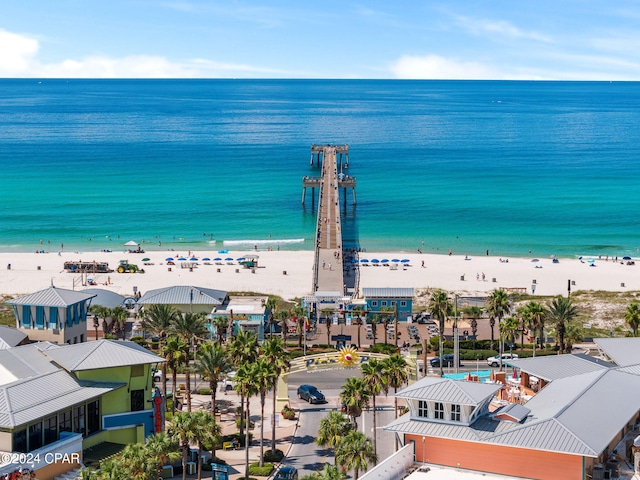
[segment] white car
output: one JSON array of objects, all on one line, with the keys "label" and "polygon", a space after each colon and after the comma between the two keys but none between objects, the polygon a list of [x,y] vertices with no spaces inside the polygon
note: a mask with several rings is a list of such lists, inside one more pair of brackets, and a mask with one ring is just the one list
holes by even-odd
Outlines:
[{"label": "white car", "polygon": [[[491,357],[487,359],[487,364],[490,366],[494,367],[498,367],[500,364],[500,357],[499,355],[497,356]],[[510,360],[519,358],[517,354],[513,354],[506,353],[502,354],[502,363],[504,364]]]}]

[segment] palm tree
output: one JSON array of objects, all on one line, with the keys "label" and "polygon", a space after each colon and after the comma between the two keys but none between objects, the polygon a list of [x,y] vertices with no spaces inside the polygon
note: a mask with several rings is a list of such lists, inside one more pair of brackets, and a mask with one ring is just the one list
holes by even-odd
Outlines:
[{"label": "palm tree", "polygon": [[514,345],[515,335],[519,328],[519,320],[515,317],[511,316],[504,319],[499,325],[499,330],[501,342],[507,341],[511,347]]},{"label": "palm tree", "polygon": [[182,454],[182,464],[183,470],[182,479],[186,480],[188,454],[190,449],[190,442],[194,440],[194,432],[197,427],[195,423],[195,418],[191,412],[177,412],[172,419],[170,428],[168,429],[168,433],[171,439],[179,444]]},{"label": "palm tree", "polygon": [[361,316],[364,310],[363,307],[358,305],[351,309],[353,322],[358,327],[357,332],[357,341],[358,349],[361,350],[361,329],[363,322]]},{"label": "palm tree", "polygon": [[228,321],[226,317],[220,316],[216,316],[213,320],[213,325],[216,330],[217,342],[221,344],[225,342],[224,341],[226,336],[226,332],[228,325]]},{"label": "palm tree", "polygon": [[[278,376],[273,364],[266,357],[261,357],[253,366],[252,370],[254,386],[260,397],[261,411],[260,434],[260,458],[259,463],[260,467],[264,466],[264,411],[266,396],[267,392],[277,384]],[[278,338],[273,336],[272,340]]]},{"label": "palm tree", "polygon": [[188,347],[186,351],[187,356],[185,370],[185,378],[186,394],[187,410],[191,412],[191,369],[190,365],[191,353],[192,348],[196,339],[206,336],[208,333],[205,323],[205,315],[202,313],[193,313],[189,312],[182,315],[178,315],[172,326],[171,331],[182,339]]},{"label": "palm tree", "polygon": [[[142,311],[142,325],[143,329],[152,333],[158,336],[158,350],[162,353],[163,342],[178,315],[178,311],[172,305],[155,304],[145,307]],[[163,395],[166,396],[166,370],[167,366],[164,362],[161,368],[162,375]],[[174,398],[175,396],[175,384],[174,386]]]},{"label": "palm tree", "polygon": [[118,456],[118,461],[122,463],[127,471],[126,478],[134,480],[146,480],[155,476],[159,468],[160,463],[157,457],[147,457],[147,453],[144,444],[140,443],[132,443],[125,446]]},{"label": "palm tree", "polygon": [[640,304],[637,302],[633,302],[629,304],[625,313],[625,320],[632,330],[634,338],[638,335],[638,329],[640,325]]},{"label": "palm tree", "polygon": [[291,317],[291,312],[287,309],[277,311],[276,315],[277,321],[281,326],[281,338],[286,339],[287,332],[288,326],[288,321]]},{"label": "palm tree", "polygon": [[[290,362],[289,363],[290,354],[286,351],[285,346],[281,339],[279,337],[275,337],[264,342],[261,349],[261,355],[272,364],[275,370],[278,379],[282,373],[289,368]],[[277,378],[273,388],[272,430],[271,449],[273,454],[275,454],[276,446],[276,441],[275,437],[276,431],[276,420]]]},{"label": "palm tree", "polygon": [[343,386],[340,395],[341,402],[345,405],[347,413],[351,419],[355,428],[357,429],[357,417],[361,416],[362,410],[368,406],[370,394],[366,384],[362,378],[351,377],[346,380]]},{"label": "palm tree", "polygon": [[451,311],[451,303],[446,293],[442,290],[437,290],[431,294],[429,301],[429,308],[433,317],[437,318],[439,323],[439,341],[440,375],[444,375],[442,356],[443,358],[443,342],[445,323],[447,317]]},{"label": "palm tree", "polygon": [[315,441],[319,446],[332,448],[334,452],[334,463],[337,464],[335,453],[337,447],[345,436],[352,428],[352,424],[346,416],[340,412],[335,410],[329,412],[328,416],[323,418],[320,422],[317,436]]},{"label": "palm tree", "polygon": [[567,353],[570,353],[574,344],[583,341],[583,330],[579,326],[574,323],[571,323],[567,325],[565,332],[565,337],[566,349]]},{"label": "palm tree", "polygon": [[[528,327],[534,332],[539,332],[540,344],[540,348],[544,348],[544,328],[546,315],[546,311],[544,307],[541,303],[534,301],[530,301],[525,306],[522,312],[523,316]],[[534,335],[534,345],[537,340],[538,335]],[[534,356],[535,354],[535,347],[534,349]]]},{"label": "palm tree", "polygon": [[378,319],[378,315],[374,315],[371,319],[367,316],[365,320],[367,324],[371,325],[371,331],[373,339],[373,346],[377,345],[376,344],[377,332]]},{"label": "palm tree", "polygon": [[578,316],[578,310],[572,303],[571,298],[558,297],[553,299],[551,305],[548,309],[548,318],[555,324],[556,330],[556,338],[559,344],[560,353],[565,353],[566,348],[565,341],[566,329],[568,324]]},{"label": "palm tree", "polygon": [[[507,293],[503,290],[495,288],[487,298],[487,309],[490,317],[491,335],[491,349],[494,349],[494,332],[495,322],[497,318],[499,326],[502,319],[510,310],[509,299]],[[502,360],[503,346],[501,341],[500,346],[500,369],[502,369]]]},{"label": "palm tree", "polygon": [[397,389],[408,382],[408,365],[405,359],[402,355],[396,353],[383,360],[384,375],[389,387],[394,387],[394,402],[395,418],[397,418],[398,411],[397,398]]},{"label": "palm tree", "polygon": [[197,372],[201,374],[203,379],[208,380],[211,393],[211,414],[215,416],[217,385],[223,375],[230,371],[231,365],[223,348],[220,343],[205,342],[201,346],[199,350],[195,366]]},{"label": "palm tree", "polygon": [[266,300],[265,306],[269,313],[268,314],[269,334],[270,338],[273,337],[274,325],[274,320],[278,305],[277,298],[271,296]]},{"label": "palm tree", "polygon": [[395,311],[394,307],[380,307],[379,311],[384,312],[381,315],[383,321],[384,333],[384,340],[385,346],[388,342],[387,343],[388,334],[388,329],[391,318],[390,317],[390,313]]},{"label": "palm tree", "polygon": [[377,425],[376,402],[377,395],[383,392],[386,394],[388,390],[388,385],[384,377],[384,366],[383,362],[376,359],[371,359],[366,363],[362,364],[361,369],[362,375],[362,379],[366,386],[369,394],[372,400],[373,412],[373,442],[374,452],[377,456],[377,443],[376,439]]},{"label": "palm tree", "polygon": [[325,319],[325,323],[327,332],[327,347],[331,347],[330,333],[332,324],[332,320],[331,316],[332,310],[327,308],[321,310],[321,312]]},{"label": "palm tree", "polygon": [[[101,305],[91,305],[90,310],[88,310],[96,316],[94,322],[100,318],[104,319],[102,324],[106,326],[106,321],[108,317],[109,317],[111,313],[111,309],[105,306]],[[98,340],[98,330],[99,323],[98,326],[94,325],[96,329],[96,340]],[[107,333],[104,330],[103,333]]]},{"label": "palm tree", "polygon": [[472,306],[467,309],[467,314],[471,319],[470,323],[474,339],[477,335],[478,320],[482,315],[482,308],[476,306]]},{"label": "palm tree", "polygon": [[336,459],[338,464],[342,467],[344,471],[354,470],[354,480],[358,479],[359,471],[368,469],[369,464],[377,464],[377,457],[373,449],[371,439],[367,437],[362,433],[355,431],[350,431],[339,444],[336,450]]},{"label": "palm tree", "polygon": [[[238,369],[242,366],[248,364],[255,362],[258,357],[258,340],[254,333],[249,331],[240,330],[233,340],[233,341],[227,344],[227,354],[233,365]],[[241,412],[243,411],[244,403],[244,394],[241,389],[240,394],[241,398],[240,407]],[[240,436],[242,436],[244,431],[244,425],[242,421],[240,424]]]},{"label": "palm tree", "polygon": [[338,467],[333,465],[325,464],[323,470],[312,474],[303,476],[300,480],[345,480],[347,477]]},{"label": "palm tree", "polygon": [[145,446],[145,454],[147,458],[157,459],[157,470],[153,478],[161,477],[162,467],[163,466],[176,460],[181,456],[178,445],[165,431],[161,433],[157,433],[146,439]]},{"label": "palm tree", "polygon": [[186,363],[187,357],[188,346],[180,337],[173,335],[166,339],[166,341],[161,350],[161,355],[165,358],[166,362],[163,365],[164,370],[163,375],[163,390],[166,396],[166,371],[168,367],[172,374],[172,390],[173,394],[172,413],[175,413],[176,403],[177,372],[180,367],[181,366]]},{"label": "palm tree", "polygon": [[[198,447],[197,474],[198,480],[201,480],[202,476],[202,463],[201,459],[202,455],[203,445],[210,442],[213,446],[221,437],[221,426],[215,422],[215,418],[210,412],[204,411],[197,411],[191,413],[193,420],[191,436],[192,441],[196,443]],[[215,446],[212,447],[213,457],[215,459]]]},{"label": "palm tree", "polygon": [[[302,342],[304,334],[304,328],[306,328],[306,318],[304,314],[304,310],[302,306],[297,304],[292,307],[288,313],[290,316],[291,320],[295,322],[296,328],[296,332],[298,335],[298,344],[299,348],[302,348]],[[286,334],[284,333],[288,330],[285,318],[282,328],[282,338],[286,340]]]},{"label": "palm tree", "polygon": [[115,327],[116,325],[119,333],[121,332],[123,341],[125,338],[126,328],[126,322],[129,317],[129,311],[122,306],[118,305],[112,309],[110,315],[113,320]]},{"label": "palm tree", "polygon": [[246,399],[246,408],[241,411],[240,428],[242,433],[243,423],[246,427],[245,432],[245,479],[249,480],[249,437],[250,415],[250,397],[258,393],[254,381],[254,379],[257,373],[256,369],[257,363],[243,363],[239,368],[235,377],[235,390],[241,395],[241,399]]}]

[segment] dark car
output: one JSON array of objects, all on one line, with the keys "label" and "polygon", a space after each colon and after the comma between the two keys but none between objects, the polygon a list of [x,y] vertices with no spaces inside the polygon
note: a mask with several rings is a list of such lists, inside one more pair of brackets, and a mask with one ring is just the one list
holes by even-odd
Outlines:
[{"label": "dark car", "polygon": [[[445,366],[453,366],[454,364],[454,355],[452,354],[446,354],[442,356],[442,365]],[[430,363],[432,367],[440,367],[440,359],[439,357],[435,357],[430,360]],[[461,363],[459,363],[459,366],[461,366]]]},{"label": "dark car", "polygon": [[274,480],[297,480],[298,476],[297,468],[290,466],[284,466],[279,469],[274,478]]},{"label": "dark car", "polygon": [[298,387],[297,392],[298,398],[303,399],[311,403],[325,403],[325,397],[315,386],[309,385],[302,385]]}]

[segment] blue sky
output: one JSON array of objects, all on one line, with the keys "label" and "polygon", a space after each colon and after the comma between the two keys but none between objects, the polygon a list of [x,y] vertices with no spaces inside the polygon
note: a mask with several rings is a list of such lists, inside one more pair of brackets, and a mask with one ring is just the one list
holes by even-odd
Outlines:
[{"label": "blue sky", "polygon": [[0,77],[181,78],[364,78],[387,79],[528,79],[551,80],[640,80],[640,0],[593,1],[589,0],[392,0],[283,0],[277,1],[235,0],[4,0],[0,9]]}]

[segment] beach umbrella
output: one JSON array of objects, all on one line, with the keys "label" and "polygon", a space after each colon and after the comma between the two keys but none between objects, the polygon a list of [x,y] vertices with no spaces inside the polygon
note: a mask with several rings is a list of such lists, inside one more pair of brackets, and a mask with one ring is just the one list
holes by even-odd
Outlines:
[{"label": "beach umbrella", "polygon": [[392,259],[391,262],[395,263],[399,263],[400,261],[400,259]]},{"label": "beach umbrella", "polygon": [[594,263],[595,261],[595,259],[590,259],[586,261],[589,263]]},{"label": "beach umbrella", "polygon": [[146,262],[151,261],[149,260],[151,259],[146,257],[141,260],[141,261]]},{"label": "beach umbrella", "polygon": [[389,260],[387,259],[383,259],[382,258],[381,263],[389,263]]},{"label": "beach umbrella", "polygon": [[369,260],[365,258],[364,258],[360,260],[361,263],[365,263],[369,262]]},{"label": "beach umbrella", "polygon": [[530,261],[532,262],[539,262],[539,259],[535,258]]},{"label": "beach umbrella", "polygon": [[240,257],[235,260],[239,262],[246,260],[245,259],[244,257]]},{"label": "beach umbrella", "polygon": [[168,257],[164,260],[167,261],[172,261],[173,259],[173,257]]},{"label": "beach umbrella", "polygon": [[228,257],[223,260],[227,261],[233,261],[234,259],[230,257]]},{"label": "beach umbrella", "polygon": [[210,258],[209,257],[205,257],[201,259],[204,261],[210,261]]},{"label": "beach umbrella", "polygon": [[623,256],[623,260],[629,260],[633,259],[629,256],[625,256],[624,258]]},{"label": "beach umbrella", "polygon": [[137,246],[140,245],[136,242],[132,240],[124,244],[124,246]]},{"label": "beach umbrella", "polygon": [[180,257],[179,259],[178,257],[178,261],[184,261],[188,260],[184,257]]},{"label": "beach umbrella", "polygon": [[191,257],[190,260],[191,261],[196,261],[199,259],[195,257]]},{"label": "beach umbrella", "polygon": [[402,258],[401,263],[407,263],[411,261],[408,259],[403,259]]},{"label": "beach umbrella", "polygon": [[381,262],[377,259],[373,259],[372,258],[371,263],[375,263],[376,264]]},{"label": "beach umbrella", "polygon": [[222,258],[221,257],[218,257],[214,258],[214,261],[222,261]]}]

